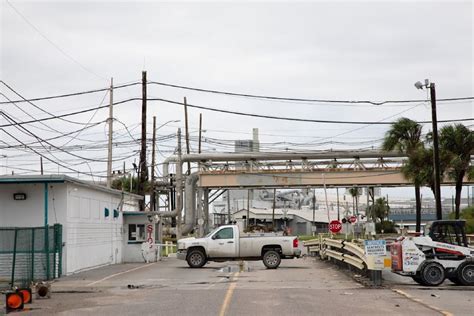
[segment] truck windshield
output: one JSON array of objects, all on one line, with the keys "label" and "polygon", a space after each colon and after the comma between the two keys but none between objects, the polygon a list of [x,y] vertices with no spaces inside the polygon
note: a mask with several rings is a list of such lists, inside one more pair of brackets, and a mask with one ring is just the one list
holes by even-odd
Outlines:
[{"label": "truck windshield", "polygon": [[220,227],[216,228],[208,233],[209,234],[205,235],[205,237],[209,237],[215,232],[219,229],[219,228]]}]

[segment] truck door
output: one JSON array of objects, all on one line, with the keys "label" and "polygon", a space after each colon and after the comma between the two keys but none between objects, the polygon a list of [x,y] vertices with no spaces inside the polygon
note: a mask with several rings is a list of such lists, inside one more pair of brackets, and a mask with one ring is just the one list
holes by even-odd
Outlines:
[{"label": "truck door", "polygon": [[234,229],[231,227],[226,227],[217,231],[211,238],[209,242],[208,252],[209,257],[216,258],[231,258],[236,256],[237,243],[235,234],[234,233]]}]

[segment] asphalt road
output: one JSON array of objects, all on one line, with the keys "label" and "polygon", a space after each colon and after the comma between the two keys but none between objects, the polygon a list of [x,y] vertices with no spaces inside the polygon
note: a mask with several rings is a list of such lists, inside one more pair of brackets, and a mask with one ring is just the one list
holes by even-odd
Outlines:
[{"label": "asphalt road", "polygon": [[151,264],[126,264],[105,267],[62,278],[52,285],[54,292],[51,299],[36,300],[30,307],[30,311],[22,314],[39,315],[180,315],[330,315],[405,315],[409,314],[424,315],[471,315],[474,308],[472,297],[473,291],[468,289],[458,289],[449,285],[436,289],[422,289],[406,279],[393,278],[389,274],[386,288],[366,288],[355,280],[347,273],[327,263],[313,258],[289,260],[284,260],[278,270],[267,270],[260,261],[245,263],[241,270],[238,262],[226,263],[210,263],[202,269],[189,269],[185,262],[170,258],[160,262]]}]

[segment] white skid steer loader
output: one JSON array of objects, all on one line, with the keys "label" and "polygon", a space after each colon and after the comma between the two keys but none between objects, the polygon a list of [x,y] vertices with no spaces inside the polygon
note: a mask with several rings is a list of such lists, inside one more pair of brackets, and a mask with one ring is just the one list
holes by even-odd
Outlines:
[{"label": "white skid steer loader", "polygon": [[431,286],[438,286],[447,278],[455,284],[473,286],[474,284],[474,248],[468,246],[465,231],[465,220],[437,220],[427,225],[425,231],[425,235],[413,237],[399,237],[396,242],[391,245],[392,271],[398,274],[406,276],[411,276],[413,280],[422,285]]}]

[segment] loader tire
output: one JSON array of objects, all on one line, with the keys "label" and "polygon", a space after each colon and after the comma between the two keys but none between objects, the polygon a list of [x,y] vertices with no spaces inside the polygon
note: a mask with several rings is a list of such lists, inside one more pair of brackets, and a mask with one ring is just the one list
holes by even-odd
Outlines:
[{"label": "loader tire", "polygon": [[414,275],[416,276],[412,276],[412,279],[417,283],[421,285],[426,285],[423,281],[420,275]]},{"label": "loader tire", "polygon": [[420,275],[423,282],[427,286],[437,286],[444,282],[446,276],[444,268],[442,265],[436,262],[432,261],[424,263],[420,270]]},{"label": "loader tire", "polygon": [[474,286],[474,261],[466,261],[459,266],[457,270],[457,277],[462,285],[470,286]]}]

